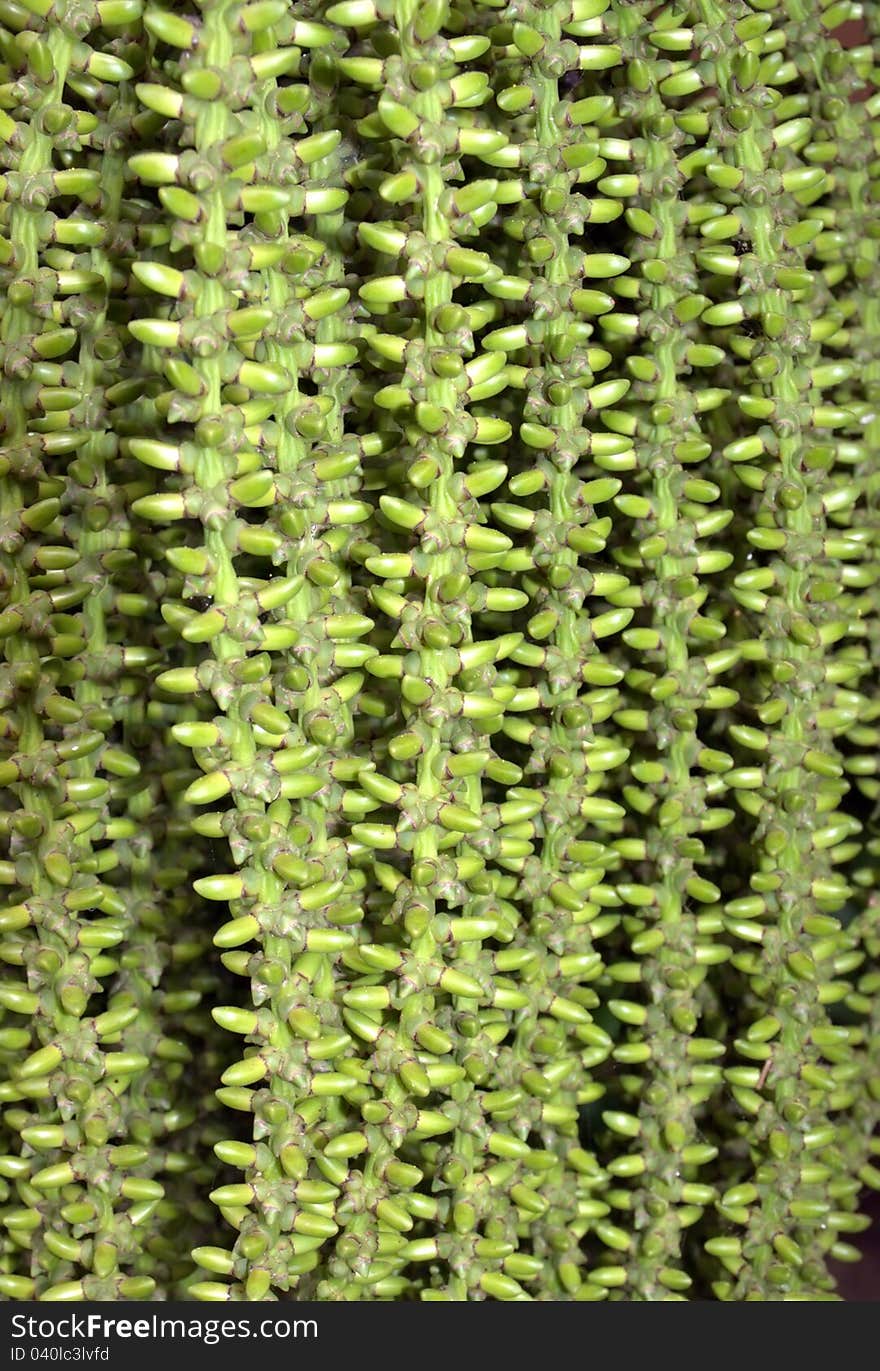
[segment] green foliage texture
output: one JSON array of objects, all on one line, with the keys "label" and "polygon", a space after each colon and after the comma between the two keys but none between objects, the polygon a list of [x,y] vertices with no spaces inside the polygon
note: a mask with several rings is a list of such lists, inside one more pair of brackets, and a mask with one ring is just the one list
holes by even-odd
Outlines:
[{"label": "green foliage texture", "polygon": [[878,719],[880,420],[880,104],[876,5],[830,0],[0,0],[0,1281],[6,1300],[834,1300],[840,1264],[857,1260],[863,1188],[880,1188]]}]

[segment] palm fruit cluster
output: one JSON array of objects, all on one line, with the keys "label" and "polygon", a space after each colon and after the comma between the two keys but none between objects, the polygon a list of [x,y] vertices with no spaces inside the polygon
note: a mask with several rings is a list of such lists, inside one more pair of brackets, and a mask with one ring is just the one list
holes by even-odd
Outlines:
[{"label": "palm fruit cluster", "polygon": [[878,498],[880,494],[880,34],[876,6],[829,0],[0,0],[0,884],[0,1295],[9,1300],[810,1300],[839,1298],[841,1264],[857,1260],[863,1189],[878,1189],[880,928]]}]

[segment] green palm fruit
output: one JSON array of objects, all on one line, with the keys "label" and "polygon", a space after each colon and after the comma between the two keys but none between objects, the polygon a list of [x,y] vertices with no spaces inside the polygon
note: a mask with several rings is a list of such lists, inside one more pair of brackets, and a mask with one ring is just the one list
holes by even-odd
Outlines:
[{"label": "green palm fruit", "polygon": [[[224,712],[183,737],[203,769],[184,797],[199,807],[232,797],[235,809],[197,820],[199,831],[230,840],[237,872],[203,877],[195,887],[208,901],[233,901],[232,921],[218,924],[214,942],[223,949],[259,941],[242,966],[265,1013],[216,1008],[217,1023],[247,1036],[257,1049],[223,1076],[226,1088],[268,1077],[262,1101],[253,1105],[257,1135],[275,1138],[267,1160],[231,1148],[227,1160],[246,1169],[248,1205],[233,1222],[241,1234],[230,1269],[251,1299],[285,1288],[319,1262],[312,1246],[297,1251],[295,1234],[315,1226],[296,1210],[298,1171],[320,1147],[302,1151],[291,1113],[319,1073],[322,1127],[346,1121],[341,1089],[323,1090],[335,1077],[332,1058],[312,1056],[295,1018],[333,1001],[334,963],[354,939],[346,929],[360,918],[357,901],[362,882],[349,869],[349,849],[327,820],[341,800],[345,767],[334,773],[352,740],[351,703],[362,686],[360,638],[371,622],[356,610],[343,560],[370,508],[355,499],[359,457],[371,440],[344,432],[342,407],[352,387],[344,369],[357,354],[343,326],[351,317],[339,259],[343,203],[338,131],[329,126],[302,135],[304,117],[321,125],[321,89],[334,81],[333,63],[316,56],[310,68],[316,94],[305,84],[274,87],[273,114],[234,113],[217,104],[210,70],[226,53],[229,6],[219,6],[205,21],[179,77],[192,105],[191,137],[196,153],[216,162],[215,177],[198,184],[195,210],[169,193],[164,200],[195,263],[186,278],[157,260],[135,264],[134,276],[149,289],[181,301],[162,316],[173,330],[176,316],[205,327],[220,309],[234,361],[221,369],[214,355],[164,353],[161,363],[178,396],[165,408],[167,422],[191,425],[192,438],[169,429],[167,469],[191,477],[189,488],[136,501],[135,513],[158,522],[188,512],[205,523],[204,545],[175,560],[189,573],[176,623],[184,643],[196,644],[201,666],[170,668],[156,682],[171,697],[183,693]],[[274,86],[273,75],[297,72],[300,39],[320,51],[333,32],[320,25],[301,27],[280,13],[271,27],[275,48],[264,51],[246,31],[239,44],[240,67]],[[254,215],[254,236],[238,236],[227,224],[225,201]],[[166,464],[155,438],[132,439],[134,455],[149,463]],[[236,308],[237,262],[248,259],[254,271],[245,304]],[[149,181],[154,154],[140,154],[131,166]],[[145,331],[137,320],[131,332],[151,344],[162,340],[161,327]],[[212,1197],[225,1215],[236,1205],[220,1186]],[[235,558],[260,568],[262,576],[239,573]],[[269,507],[262,528],[242,515]],[[208,604],[197,612],[184,602],[199,597]],[[294,225],[302,216],[319,237]]]},{"label": "green palm fruit", "polygon": [[[535,963],[527,975],[543,1017],[519,1016],[514,1051],[521,1088],[545,1101],[545,1147],[560,1159],[535,1192],[543,1206],[520,1232],[541,1262],[525,1274],[525,1290],[547,1289],[555,1297],[600,1298],[609,1267],[586,1269],[584,1234],[605,1231],[616,1260],[621,1249],[601,1195],[610,1178],[596,1166],[584,1168],[576,1124],[578,1108],[600,1109],[606,1089],[596,1072],[612,1055],[613,1039],[593,1017],[604,952],[601,910],[605,894],[617,901],[605,879],[618,860],[614,845],[624,810],[607,797],[628,755],[613,722],[623,672],[614,655],[633,613],[627,573],[601,569],[620,477],[634,459],[630,437],[604,425],[604,410],[624,398],[631,384],[612,364],[611,352],[593,342],[594,317],[614,311],[616,281],[630,261],[618,253],[578,252],[568,237],[619,218],[623,210],[613,197],[591,194],[605,164],[597,154],[592,129],[571,120],[565,77],[578,75],[578,48],[570,42],[571,5],[548,6],[514,30],[517,53],[503,78],[517,83],[496,95],[497,102],[530,100],[517,131],[516,183],[505,177],[499,199],[514,206],[502,224],[513,256],[526,241],[528,252],[489,292],[524,300],[523,325],[493,329],[483,346],[506,348],[521,395],[515,422],[521,445],[509,473],[505,498],[491,507],[517,542],[516,583],[529,598],[522,615],[527,638],[511,655],[524,669],[516,709],[504,722],[502,735],[529,748],[533,808],[528,837],[503,865],[518,876],[510,896],[527,916],[526,945]],[[613,69],[622,56],[599,20],[586,74]],[[596,98],[598,137],[612,139],[619,125],[612,102]]]},{"label": "green palm fruit", "polygon": [[713,784],[733,762],[709,742],[718,708],[735,702],[737,693],[724,683],[739,654],[725,653],[715,588],[733,558],[718,544],[726,521],[716,519],[722,489],[701,474],[712,449],[695,389],[725,355],[706,341],[691,303],[701,287],[693,233],[687,222],[687,134],[676,122],[675,56],[653,41],[674,15],[651,6],[611,5],[603,17],[607,34],[630,55],[627,69],[610,72],[624,122],[618,138],[599,137],[615,161],[599,160],[597,189],[612,194],[629,230],[639,313],[645,324],[622,351],[605,324],[610,363],[620,375],[607,417],[630,441],[629,451],[614,456],[612,469],[622,474],[612,503],[623,516],[624,541],[612,554],[628,581],[610,600],[629,611],[631,621],[622,633],[619,674],[630,689],[618,692],[612,717],[627,770],[622,790],[631,818],[617,848],[627,858],[613,876],[614,888],[628,914],[630,946],[608,960],[604,989],[621,1034],[611,1056],[634,1073],[641,1107],[633,1102],[630,1084],[603,1114],[610,1163],[632,1180],[632,1206],[646,1210],[649,1219],[624,1246],[604,1218],[592,1225],[600,1253],[627,1273],[617,1288],[623,1298],[682,1299],[693,1283],[683,1260],[686,1233],[715,1195],[702,1176],[716,1149],[700,1147],[706,1106],[722,1077],[716,1047],[703,1024],[699,988],[729,953],[712,935],[711,914],[720,900],[709,833],[723,834],[734,815],[715,800]]},{"label": "green palm fruit", "polygon": [[0,8],[0,885],[0,1293],[9,1300],[814,1300],[840,1297],[839,1269],[859,1258],[862,1189],[877,1189],[878,830],[877,250],[878,14],[854,0],[340,0],[8,2]]},{"label": "green palm fruit", "polygon": [[[182,1165],[164,1140],[177,1127],[172,1086],[191,1094],[182,1074],[194,1051],[176,1037],[173,1014],[163,1014],[163,977],[175,935],[161,907],[169,900],[148,834],[150,818],[161,812],[160,777],[174,761],[166,748],[149,764],[156,723],[141,708],[150,672],[163,655],[158,587],[145,549],[134,550],[117,433],[120,413],[140,384],[127,365],[124,300],[117,300],[119,265],[134,256],[134,234],[150,236],[149,215],[123,198],[126,153],[136,132],[137,102],[120,63],[138,62],[138,6],[123,5],[94,17],[108,23],[106,46],[93,54],[119,86],[98,85],[69,71],[69,87],[104,109],[105,121],[92,120],[76,173],[77,210],[54,218],[43,261],[91,275],[87,293],[77,293],[40,350],[49,360],[37,363],[46,414],[28,421],[29,441],[45,443],[41,478],[55,505],[50,520],[38,522],[22,552],[31,589],[59,605],[32,637],[42,675],[32,697],[45,707],[45,764],[29,774],[48,815],[41,841],[20,810],[9,829],[10,883],[30,884],[38,915],[5,945],[4,963],[26,969],[29,990],[8,982],[1,993],[13,1023],[30,1013],[39,1042],[65,1036],[73,1050],[69,1063],[21,1091],[14,1068],[6,1085],[13,1136],[3,1150],[20,1187],[17,1201],[41,1219],[36,1227],[14,1223],[18,1260],[7,1263],[18,1292],[44,1296],[59,1286],[89,1298],[140,1295],[171,1284],[161,1233],[173,1217],[163,1193],[166,1169],[176,1176]],[[169,1270],[188,1273],[192,1263],[186,1251],[175,1253]],[[25,1037],[9,1025],[22,1063]],[[165,863],[171,863],[174,844],[163,835]],[[175,876],[188,881],[190,861]],[[27,52],[39,79],[39,58]],[[70,1100],[59,1119],[58,1100]]]},{"label": "green palm fruit", "polygon": [[[137,760],[110,739],[128,690],[124,672],[141,670],[148,658],[116,631],[117,598],[130,563],[120,498],[110,473],[115,446],[108,415],[124,364],[123,343],[111,320],[118,284],[108,242],[122,216],[123,149],[134,109],[128,82],[134,71],[125,59],[137,37],[137,8],[123,6],[115,13],[92,13],[91,26],[108,25],[102,47],[81,40],[82,15],[35,21],[36,31],[20,31],[8,51],[12,69],[20,71],[21,132],[9,140],[17,155],[8,183],[6,306],[2,329],[11,380],[6,434],[10,479],[3,497],[19,531],[8,545],[4,583],[12,749],[3,762],[12,805],[4,815],[12,900],[5,963],[24,969],[27,988],[4,984],[6,1009],[31,1021],[25,1031],[5,1030],[18,1048],[3,1085],[17,1183],[15,1235],[22,1271],[18,1293],[46,1294],[60,1283],[97,1298],[145,1297],[156,1287],[151,1277],[135,1275],[138,1247],[131,1213],[162,1195],[162,1185],[148,1178],[150,1150],[133,1141],[125,1093],[149,1062],[127,1031],[145,1006],[113,992],[94,1008],[131,926],[112,838],[119,792],[139,768]],[[75,1237],[65,1211],[81,1208]],[[63,103],[70,92],[81,104]]]},{"label": "green palm fruit", "polygon": [[[821,1207],[798,1178],[810,1137],[825,1128],[822,1095],[831,1081],[803,1039],[805,1020],[815,1025],[808,1042],[826,1017],[817,983],[813,924],[822,913],[813,888],[830,870],[830,853],[861,827],[838,806],[846,791],[831,731],[816,726],[816,711],[831,703],[834,683],[818,652],[824,642],[839,642],[856,622],[846,598],[823,602],[812,586],[829,575],[823,505],[835,468],[821,460],[822,490],[817,491],[809,432],[835,427],[836,409],[811,387],[821,366],[821,341],[809,338],[809,315],[787,273],[799,284],[814,231],[809,208],[777,198],[773,207],[747,200],[750,181],[777,175],[782,198],[802,167],[796,152],[810,132],[809,118],[769,119],[767,147],[760,147],[749,90],[742,91],[730,51],[713,64],[719,95],[736,130],[721,166],[735,165],[738,184],[727,193],[724,206],[746,243],[736,276],[736,297],[709,306],[702,318],[711,323],[735,303],[741,317],[719,327],[737,330],[750,321],[757,332],[738,349],[737,386],[732,397],[744,414],[764,421],[760,431],[726,446],[721,453],[738,467],[744,451],[759,494],[747,541],[756,551],[755,564],[767,568],[759,594],[764,620],[759,632],[738,645],[745,659],[756,664],[756,677],[743,701],[744,722],[730,726],[735,766],[727,775],[738,803],[754,823],[755,872],[750,883],[760,934],[761,958],[753,953],[740,968],[780,1026],[765,1068],[750,1068],[763,1092],[752,1090],[750,1072],[739,1070],[733,1090],[747,1116],[767,1117],[769,1151],[744,1186],[755,1195],[742,1203],[750,1211],[741,1245],[743,1262],[733,1294],[745,1298],[757,1289],[810,1290],[812,1266],[789,1261],[779,1249],[781,1235],[802,1250]],[[806,432],[785,425],[783,415],[801,406]],[[775,1152],[776,1123],[787,1130],[785,1156]],[[813,1087],[812,1105],[800,1104],[798,1081]],[[774,481],[763,462],[769,445]],[[721,18],[704,6],[705,23]],[[767,89],[774,93],[774,73],[769,72]],[[713,231],[724,216],[706,222]]]}]

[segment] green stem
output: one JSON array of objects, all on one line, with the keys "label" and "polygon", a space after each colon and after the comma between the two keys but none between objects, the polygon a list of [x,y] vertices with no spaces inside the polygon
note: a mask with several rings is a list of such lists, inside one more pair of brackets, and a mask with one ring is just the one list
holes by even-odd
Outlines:
[{"label": "green stem", "polygon": [[[816,724],[817,711],[828,698],[821,648],[839,636],[832,618],[811,596],[813,583],[834,573],[823,552],[827,529],[822,502],[814,495],[809,456],[821,402],[810,375],[820,356],[819,345],[803,341],[810,313],[777,278],[786,267],[802,268],[804,255],[785,241],[798,225],[798,204],[771,191],[749,196],[748,190],[765,182],[781,159],[772,153],[777,131],[769,120],[762,128],[752,83],[737,84],[733,21],[751,12],[742,4],[731,15],[712,0],[700,0],[700,14],[709,32],[727,35],[714,70],[723,106],[735,118],[737,131],[729,140],[729,161],[743,173],[735,208],[751,248],[740,264],[742,311],[763,325],[764,338],[750,350],[761,362],[744,371],[749,383],[771,402],[769,424],[775,467],[766,480],[754,538],[757,547],[776,546],[764,632],[744,649],[749,659],[762,663],[766,690],[757,703],[758,720],[771,726],[758,806],[757,851],[752,888],[769,921],[751,974],[755,990],[778,1025],[765,1071],[752,1067],[758,1091],[741,1095],[761,1143],[758,1163],[744,1198],[747,1220],[741,1246],[743,1263],[737,1282],[723,1297],[765,1298],[767,1289],[808,1293],[828,1287],[822,1266],[804,1260],[804,1248],[828,1211],[821,1191],[812,1179],[814,1154],[828,1126],[826,1100],[833,1078],[820,1066],[816,1035],[828,1022],[817,977],[817,938],[827,922],[820,887],[829,867],[823,831],[837,817],[829,811],[838,795],[833,741]],[[788,11],[795,20],[804,19],[804,4],[794,0]],[[838,842],[853,831],[844,823]]]}]

